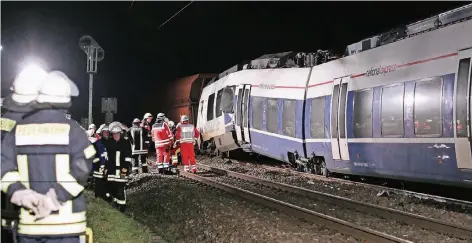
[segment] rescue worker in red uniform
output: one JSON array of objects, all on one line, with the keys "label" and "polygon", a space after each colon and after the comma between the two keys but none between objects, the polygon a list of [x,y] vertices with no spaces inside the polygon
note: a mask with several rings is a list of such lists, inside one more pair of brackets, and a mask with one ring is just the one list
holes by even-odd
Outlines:
[{"label": "rescue worker in red uniform", "polygon": [[190,124],[188,116],[184,115],[181,118],[181,124],[177,128],[176,135],[176,139],[180,144],[180,150],[182,161],[184,165],[184,171],[187,172],[191,169],[192,173],[196,173],[196,163],[194,150],[194,146],[196,139],[200,136],[198,131],[193,124]]},{"label": "rescue worker in red uniform", "polygon": [[173,136],[172,132],[165,121],[165,118],[161,112],[156,118],[156,122],[152,127],[152,140],[154,141],[156,150],[156,161],[159,173],[163,172],[163,170],[169,168],[170,155],[171,145],[173,141],[174,136]]},{"label": "rescue worker in red uniform", "polygon": [[147,112],[144,116],[140,126],[143,130],[143,150],[147,151],[147,153],[142,155],[141,158],[141,165],[142,173],[149,173],[147,159],[152,152],[153,152],[151,148],[155,146],[151,146],[152,138],[151,131],[152,127],[151,123],[153,118],[151,114]]}]

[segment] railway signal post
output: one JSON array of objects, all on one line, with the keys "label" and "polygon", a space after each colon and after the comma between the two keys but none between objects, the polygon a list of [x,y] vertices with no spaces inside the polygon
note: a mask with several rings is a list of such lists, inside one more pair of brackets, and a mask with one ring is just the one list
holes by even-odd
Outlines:
[{"label": "railway signal post", "polygon": [[93,75],[97,73],[98,65],[99,61],[103,60],[104,56],[104,51],[96,41],[90,36],[86,35],[87,36],[82,36],[79,40],[79,47],[86,53],[87,57],[87,65],[86,71],[89,75],[89,97],[88,120],[89,125],[93,123],[92,114],[93,87]]}]

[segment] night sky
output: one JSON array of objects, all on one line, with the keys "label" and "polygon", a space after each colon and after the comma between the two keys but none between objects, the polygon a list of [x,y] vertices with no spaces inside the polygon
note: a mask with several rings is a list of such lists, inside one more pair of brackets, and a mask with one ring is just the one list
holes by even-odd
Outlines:
[{"label": "night sky", "polygon": [[155,116],[159,109],[158,96],[166,92],[160,86],[178,78],[198,73],[218,73],[242,61],[256,58],[264,54],[288,51],[315,51],[319,49],[337,50],[342,53],[347,45],[386,31],[400,25],[405,25],[466,4],[467,2],[260,2],[195,2],[158,30],[158,26],[190,2],[7,2],[1,1],[1,72],[2,98],[9,93],[9,88],[23,61],[29,56],[43,61],[48,70],[62,70],[79,86],[80,96],[73,100],[71,111],[74,120],[88,115],[88,76],[86,72],[86,55],[78,46],[78,39],[83,35],[92,35],[105,50],[105,58],[98,66],[99,72],[94,79],[94,123],[101,124],[105,117],[100,113],[102,97],[118,97],[118,113],[114,118],[129,124],[134,117],[142,118],[144,112],[150,112]]}]

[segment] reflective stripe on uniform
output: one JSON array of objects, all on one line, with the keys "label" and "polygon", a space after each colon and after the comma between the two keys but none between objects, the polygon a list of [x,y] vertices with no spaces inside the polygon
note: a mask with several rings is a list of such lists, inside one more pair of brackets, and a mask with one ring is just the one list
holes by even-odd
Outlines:
[{"label": "reflective stripe on uniform", "polygon": [[0,118],[0,129],[3,131],[10,132],[12,130],[16,123],[16,121],[6,118]]},{"label": "reflective stripe on uniform", "polygon": [[96,163],[100,161],[100,159],[99,158],[95,158],[93,161],[93,163]]},{"label": "reflective stripe on uniform", "polygon": [[125,157],[125,161],[130,162],[133,160],[129,157]]},{"label": "reflective stripe on uniform", "polygon": [[120,165],[120,159],[121,153],[120,151],[116,151],[115,164],[118,168]]},{"label": "reflective stripe on uniform", "polygon": [[26,235],[45,235],[49,236],[54,235],[80,234],[84,234],[86,230],[86,222],[79,223],[70,224],[54,225],[18,225],[18,233]]},{"label": "reflective stripe on uniform", "polygon": [[20,174],[19,175],[18,171],[10,171],[12,172],[8,172],[2,177],[1,182],[1,190],[6,193],[10,185],[16,182],[17,182],[21,181]]},{"label": "reflective stripe on uniform", "polygon": [[89,145],[85,150],[84,148],[84,154],[87,160],[88,159],[89,159],[93,157],[96,153],[96,151],[93,145]]},{"label": "reflective stripe on uniform", "polygon": [[84,187],[78,183],[76,179],[70,174],[70,164],[69,155],[67,154],[57,154],[56,157],[56,177],[59,184],[73,196],[75,197],[77,196],[83,191]]},{"label": "reflective stripe on uniform", "polygon": [[30,188],[29,179],[29,171],[28,166],[27,155],[17,155],[17,158],[18,172],[20,176],[20,180],[23,185],[28,189]]}]

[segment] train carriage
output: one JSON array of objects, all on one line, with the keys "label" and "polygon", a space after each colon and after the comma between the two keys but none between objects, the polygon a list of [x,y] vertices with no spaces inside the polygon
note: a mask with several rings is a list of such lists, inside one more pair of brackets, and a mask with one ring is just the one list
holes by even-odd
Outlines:
[{"label": "train carriage", "polygon": [[[276,60],[277,68],[269,62],[266,69],[238,69],[206,86],[200,100],[202,116],[198,121],[205,141],[212,141],[221,152],[241,148],[245,151],[261,154],[318,173],[334,172],[338,173],[467,186],[472,186],[471,90],[472,68],[472,4],[438,16],[447,25],[438,29],[434,18],[408,26],[407,30],[409,37],[368,50],[353,51],[352,47],[365,46],[366,42],[375,43],[372,38],[350,46],[348,56],[316,65],[300,65],[294,68],[280,68],[281,59]],[[434,21],[434,29],[417,34],[423,28]],[[226,93],[225,103],[213,97],[222,97],[219,92]],[[231,108],[221,110],[222,106]]]}]

